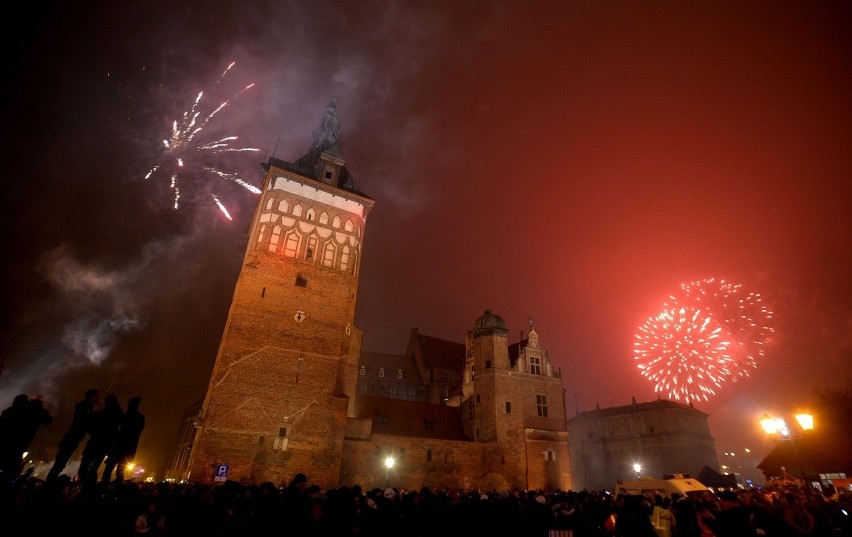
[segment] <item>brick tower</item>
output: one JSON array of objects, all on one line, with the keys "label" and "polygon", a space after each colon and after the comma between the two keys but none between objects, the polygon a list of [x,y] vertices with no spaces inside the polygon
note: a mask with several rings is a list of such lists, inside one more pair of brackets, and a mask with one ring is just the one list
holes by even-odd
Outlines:
[{"label": "brick tower", "polygon": [[308,474],[310,481],[326,489],[338,485],[347,415],[352,414],[362,334],[353,326],[366,219],[374,201],[358,190],[338,144],[339,122],[334,99],[327,106],[308,153],[292,163],[272,158],[263,166],[265,173],[261,196],[252,221],[246,251],[206,396],[198,420],[189,463],[189,479],[202,482],[230,479],[258,483],[266,481],[285,483],[299,471]]}]

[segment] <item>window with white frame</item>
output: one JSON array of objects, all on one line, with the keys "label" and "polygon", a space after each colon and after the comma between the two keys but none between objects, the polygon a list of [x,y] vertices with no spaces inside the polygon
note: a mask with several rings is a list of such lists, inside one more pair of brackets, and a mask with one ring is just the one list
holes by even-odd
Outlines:
[{"label": "window with white frame", "polygon": [[541,375],[541,369],[542,371],[541,362],[541,358],[538,356],[531,356],[529,363],[529,373],[537,375]]},{"label": "window with white frame", "polygon": [[547,396],[542,394],[536,394],[536,404],[537,416],[542,417],[548,417]]}]

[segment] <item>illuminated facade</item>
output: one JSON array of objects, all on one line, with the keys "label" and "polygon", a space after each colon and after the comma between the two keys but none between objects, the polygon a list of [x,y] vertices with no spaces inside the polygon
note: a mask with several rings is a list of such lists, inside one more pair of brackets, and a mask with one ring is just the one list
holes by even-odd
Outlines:
[{"label": "illuminated facade", "polygon": [[374,201],[358,191],[337,143],[338,121],[334,100],[326,109],[307,155],[292,163],[270,158],[267,164],[261,197],[251,225],[248,244],[209,385],[200,414],[189,463],[189,479],[204,481],[227,478],[257,482],[281,480],[283,476],[310,468],[316,482],[326,483],[338,480],[347,415],[354,400],[361,334],[353,325],[358,282],[358,274],[366,220]]},{"label": "illuminated facade", "polygon": [[[382,486],[392,478],[398,487],[572,488],[562,377],[541,347],[531,321],[527,337],[509,346],[504,319],[487,311],[475,321],[462,344],[421,335],[414,329],[404,356],[361,353],[361,332],[353,325],[365,224],[374,201],[357,189],[337,142],[338,120],[333,100],[324,114],[308,154],[293,163],[271,158],[267,164],[261,197],[252,222],[246,252],[206,396],[197,419],[184,479],[203,482],[234,480],[250,483],[285,483],[298,472],[307,473],[311,482],[327,488],[356,483],[366,488]],[[383,462],[389,454],[397,460],[391,477]]]}]

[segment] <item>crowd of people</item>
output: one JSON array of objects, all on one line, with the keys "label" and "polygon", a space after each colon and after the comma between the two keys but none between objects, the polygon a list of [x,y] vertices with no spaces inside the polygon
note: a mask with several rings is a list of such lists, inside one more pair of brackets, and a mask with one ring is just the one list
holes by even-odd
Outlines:
[{"label": "crowd of people", "polygon": [[[55,535],[80,532],[88,537],[120,537],[137,535],[238,537],[264,535],[367,537],[404,536],[667,537],[852,537],[849,513],[852,508],[852,493],[842,489],[830,495],[792,483],[776,483],[763,487],[717,491],[711,498],[617,495],[602,491],[522,490],[460,490],[423,487],[416,491],[392,488],[364,490],[358,484],[323,490],[301,472],[285,482],[250,484],[228,481],[212,485],[198,483],[142,482],[124,478],[124,466],[133,459],[145,421],[139,410],[141,397],[130,398],[125,412],[114,395],[108,395],[99,411],[100,391],[92,388],[76,406],[71,425],[59,443],[57,457],[45,480],[21,469],[21,457],[38,428],[53,421],[39,399],[20,395],[0,417],[0,442],[3,456],[0,531],[4,535]],[[87,435],[78,472],[71,476],[62,472]]]},{"label": "crowd of people", "polygon": [[[115,482],[122,483],[126,467],[134,458],[137,451],[140,437],[145,425],[145,417],[139,410],[141,396],[132,397],[128,402],[126,411],[121,407],[117,395],[109,394],[105,399],[103,409],[97,409],[101,395],[100,389],[93,388],[86,391],[84,398],[75,405],[70,425],[58,444],[55,460],[47,475],[47,481],[51,483],[57,482],[74,453],[87,436],[76,477],[84,491],[94,493],[96,484],[108,485],[115,473]],[[53,418],[45,406],[41,396],[30,397],[26,394],[18,394],[11,405],[0,413],[0,485],[7,488],[21,479],[24,456],[41,426],[52,424]]]},{"label": "crowd of people", "polygon": [[0,530],[5,535],[54,535],[79,531],[90,537],[117,537],[138,535],[235,537],[269,535],[368,537],[431,536],[638,537],[841,537],[852,535],[848,514],[852,506],[852,493],[842,490],[830,498],[818,491],[789,485],[719,491],[711,502],[684,497],[666,498],[611,494],[605,491],[520,490],[486,491],[423,488],[411,491],[394,488],[364,490],[357,485],[322,490],[300,472],[285,485],[268,482],[254,485],[228,481],[214,485],[194,483],[115,481],[97,487],[97,494],[87,494],[83,481],[63,475],[53,482],[26,475],[6,486],[0,514]]}]

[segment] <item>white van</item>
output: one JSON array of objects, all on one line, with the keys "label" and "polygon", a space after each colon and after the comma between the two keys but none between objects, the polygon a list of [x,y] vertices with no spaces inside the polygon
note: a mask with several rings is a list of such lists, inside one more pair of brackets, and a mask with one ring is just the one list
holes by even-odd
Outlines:
[{"label": "white van", "polygon": [[615,494],[641,495],[653,499],[656,494],[660,494],[664,497],[673,498],[672,494],[708,501],[717,501],[716,496],[710,489],[697,480],[686,475],[676,475],[662,479],[644,478],[636,480],[618,480],[615,489]]}]

